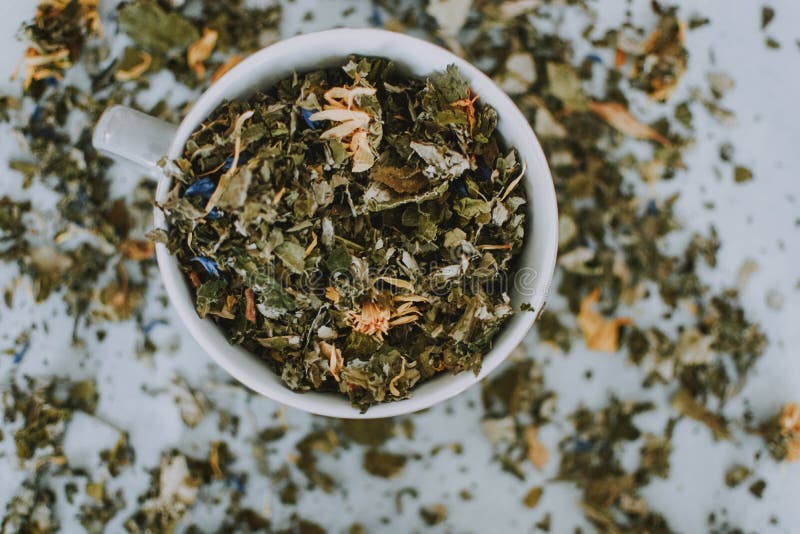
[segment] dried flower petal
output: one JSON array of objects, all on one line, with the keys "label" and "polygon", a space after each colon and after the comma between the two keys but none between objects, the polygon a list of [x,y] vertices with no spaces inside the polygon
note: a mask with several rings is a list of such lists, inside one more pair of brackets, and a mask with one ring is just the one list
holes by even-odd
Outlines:
[{"label": "dried flower petal", "polygon": [[528,458],[535,467],[540,470],[547,464],[549,458],[549,454],[546,447],[538,438],[538,429],[534,426],[529,426],[525,432],[525,441],[527,445],[527,454]]},{"label": "dried flower petal", "polygon": [[659,133],[651,127],[644,124],[637,120],[622,104],[615,102],[589,102],[589,109],[600,117],[610,125],[625,135],[636,139],[653,140],[663,145],[668,145],[669,141]]},{"label": "dried flower petal", "polygon": [[368,171],[373,165],[375,161],[375,157],[368,138],[367,131],[360,130],[353,135],[350,147],[353,157],[353,162],[352,173]]},{"label": "dried flower petal", "polygon": [[466,98],[455,101],[450,104],[451,106],[464,108],[464,110],[467,115],[470,135],[472,135],[476,121],[475,116],[475,103],[479,97],[477,94],[473,98],[471,94],[471,89],[468,89]]},{"label": "dried flower petal", "polygon": [[[42,54],[33,47],[29,47],[23,59],[24,67],[23,88],[28,89],[33,81],[44,79],[51,77],[61,79],[61,72],[71,66],[70,54],[69,50],[65,48],[46,54]],[[12,75],[12,79],[16,79],[17,71]]]},{"label": "dried flower petal", "polygon": [[321,354],[328,359],[329,368],[332,375],[338,383],[341,379],[340,374],[344,366],[344,359],[342,355],[341,349],[336,348],[334,344],[328,343],[325,341],[320,341],[319,344]]},{"label": "dried flower petal", "polygon": [[125,240],[120,244],[119,249],[122,254],[127,258],[137,261],[147,260],[153,257],[155,250],[155,243],[147,240]]},{"label": "dried flower petal", "polygon": [[367,112],[353,107],[354,98],[364,95],[374,95],[376,91],[370,87],[358,87],[350,88],[338,86],[332,88],[326,92],[324,96],[328,104],[325,109],[303,117],[310,125],[324,120],[342,123],[327,130],[320,135],[320,139],[338,139],[344,141],[349,138],[348,148],[353,160],[352,172],[363,172],[374,166],[375,158],[369,139],[368,128],[373,117]]},{"label": "dried flower petal", "polygon": [[237,65],[244,59],[243,56],[237,54],[228,58],[222,65],[218,67],[212,75],[211,80],[212,84],[219,80],[220,78],[230,70]]},{"label": "dried flower petal", "polygon": [[246,306],[245,311],[245,319],[251,323],[256,324],[257,320],[256,311],[255,298],[255,294],[252,288],[247,288],[245,291]]},{"label": "dried flower petal", "polygon": [[219,463],[219,454],[220,442],[216,441],[212,443],[210,452],[209,457],[209,465],[212,470],[214,480],[220,480],[223,478],[223,474],[220,468]]},{"label": "dried flower petal", "polygon": [[351,310],[347,314],[347,319],[351,322],[353,329],[360,333],[374,337],[382,342],[384,335],[388,333],[391,314],[390,310],[380,306],[373,302],[366,302],[362,307],[361,312],[357,313]]},{"label": "dried flower petal", "polygon": [[188,48],[187,55],[187,62],[191,70],[194,72],[198,79],[204,79],[206,72],[205,67],[203,63],[210,57],[216,44],[219,35],[217,31],[205,28],[200,39],[194,43]]},{"label": "dried flower petal", "polygon": [[383,281],[393,286],[401,289],[405,289],[412,292],[414,291],[414,286],[409,281],[391,277],[385,276],[381,276],[376,279],[377,280]]},{"label": "dried flower petal", "polygon": [[786,432],[793,431],[800,432],[800,405],[793,402],[789,402],[784,407],[779,418],[779,423],[782,431]]},{"label": "dried flower petal", "polygon": [[338,303],[341,298],[340,293],[334,287],[330,286],[325,288],[325,297],[334,303]]},{"label": "dried flower petal", "polygon": [[333,105],[337,105],[339,100],[343,100],[348,110],[352,107],[354,99],[363,96],[371,96],[376,94],[377,90],[373,87],[356,86],[351,88],[338,86],[331,88],[323,95],[326,101]]},{"label": "dried flower petal", "polygon": [[594,304],[599,301],[600,292],[599,287],[581,301],[579,313],[577,317],[577,322],[583,334],[585,343],[590,350],[605,352],[616,352],[619,348],[619,328],[624,325],[631,324],[632,320],[628,318],[616,318],[609,321],[594,309]]},{"label": "dried flower petal", "polygon": [[788,402],[784,407],[779,418],[780,433],[786,438],[786,461],[793,462],[800,460],[800,405],[793,402]]},{"label": "dried flower petal", "polygon": [[146,52],[142,51],[136,51],[138,61],[140,62],[126,69],[119,69],[114,73],[114,77],[119,81],[128,81],[137,79],[145,72],[149,69],[152,63],[152,56]]},{"label": "dried flower petal", "polygon": [[401,361],[401,371],[395,376],[390,380],[388,389],[391,394],[396,397],[400,397],[402,396],[401,392],[397,389],[395,384],[406,374],[406,363],[404,357]]},{"label": "dried flower petal", "polygon": [[[325,120],[337,122],[353,123],[355,129],[368,125],[371,119],[369,114],[365,111],[355,110],[344,108],[331,108],[316,112],[309,116],[309,120],[314,121],[320,121]],[[334,128],[323,133],[320,137],[324,139],[343,137],[341,135],[330,133]]]}]

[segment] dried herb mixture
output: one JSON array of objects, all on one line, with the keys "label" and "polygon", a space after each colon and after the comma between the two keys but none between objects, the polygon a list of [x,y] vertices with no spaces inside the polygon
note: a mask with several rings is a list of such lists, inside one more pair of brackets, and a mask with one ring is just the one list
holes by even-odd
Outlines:
[{"label": "dried herb mixture", "polygon": [[512,314],[509,292],[512,264],[525,236],[524,168],[513,149],[505,151],[496,131],[497,115],[493,108],[482,104],[454,65],[423,80],[406,76],[389,60],[352,56],[343,66],[289,77],[265,92],[220,106],[190,136],[182,159],[174,161],[176,185],[162,206],[167,215],[168,231],[158,233],[178,259],[194,289],[197,313],[214,319],[232,343],[240,344],[269,362],[291,389],[339,391],[362,409],[379,402],[405,398],[415,384],[443,372],[479,371],[483,354],[491,348],[493,337]]},{"label": "dried herb mixture", "polygon": [[[380,0],[348,3],[341,21],[417,34],[452,50],[485,71],[514,99],[537,133],[553,170],[561,217],[556,289],[528,342],[481,387],[425,414],[377,421],[336,421],[287,411],[198,366],[196,354],[175,354],[176,333],[145,234],[151,224],[153,182],[145,179],[122,192],[123,170],[91,148],[92,125],[106,107],[121,102],[177,124],[197,94],[251,52],[289,33],[297,3],[196,0],[40,0],[18,34],[25,44],[12,94],[0,95],[0,129],[19,150],[8,162],[0,205],[0,255],[3,283],[0,455],[3,476],[1,532],[241,532],[362,532],[424,529],[471,530],[481,518],[520,530],[564,532],[744,532],[735,522],[744,517],[748,531],[783,531],[795,527],[776,514],[800,460],[800,407],[769,383],[756,405],[745,385],[766,380],[752,372],[760,362],[774,360],[780,337],[767,347],[766,334],[736,293],[757,266],[748,259],[736,279],[711,282],[719,251],[730,243],[728,227],[683,229],[678,191],[700,196],[709,214],[729,195],[764,183],[745,150],[726,140],[738,117],[726,95],[737,82],[710,62],[710,72],[697,73],[713,50],[689,44],[720,29],[711,4],[678,9],[661,2],[551,2],[539,0]],[[342,159],[335,173],[325,169],[327,151],[317,151],[316,176],[290,158],[282,163],[309,184],[327,182],[336,203],[334,175],[345,176],[355,209],[372,172],[383,167],[378,150],[368,171],[352,172],[359,147],[386,148],[392,134],[382,113],[381,145],[373,146],[377,130],[338,145],[320,137],[341,122],[310,119],[330,103],[319,90],[314,103],[298,102],[299,93],[287,82],[288,120],[283,140],[315,141]],[[690,518],[700,505],[675,513],[662,505],[683,490],[674,477],[684,471],[686,449],[703,443],[728,460],[720,470],[710,461],[699,482],[732,511],[713,503],[698,524]],[[222,196],[204,213],[213,191],[187,196],[190,183],[181,181],[173,200],[191,213],[186,222],[212,232],[235,219]],[[264,240],[263,247],[293,242],[302,248],[301,263],[328,275],[322,227],[303,227],[294,232],[281,220],[282,243]],[[785,27],[785,8],[774,2],[752,7],[751,30],[764,32],[765,55],[793,52],[770,35]],[[229,284],[237,271],[214,254],[185,256],[200,284]],[[243,287],[227,308],[245,335],[266,320]],[[429,212],[402,217],[416,202],[397,210],[403,247],[430,234]],[[336,389],[329,361],[309,341],[315,378]],[[340,298],[347,337],[325,342],[342,351],[352,329],[346,313],[363,311],[363,302]],[[309,301],[294,304],[296,313],[313,298],[335,310],[323,283],[300,285]],[[412,303],[414,322],[388,329],[383,342],[425,323],[423,303]],[[235,128],[211,127],[229,152],[215,157],[223,167],[234,153]],[[708,171],[718,175],[721,197],[689,188]],[[277,254],[270,274],[278,283],[300,278]],[[720,156],[707,170],[688,157],[694,144]],[[467,106],[443,107],[462,131],[470,129]],[[383,187],[391,194],[419,195],[395,190],[408,175],[384,174]],[[384,280],[373,286],[377,294],[412,295],[411,291]],[[599,378],[605,364],[629,379],[624,396],[614,379]],[[241,148],[230,182],[259,155]],[[458,178],[442,193],[457,199],[474,191]],[[248,148],[247,132],[264,137],[252,117],[242,121],[241,141]],[[291,198],[302,213],[320,202],[313,195]],[[476,168],[463,173],[480,184],[482,157],[476,152]],[[352,257],[375,255],[334,239]],[[206,297],[209,317],[229,304]],[[153,94],[165,76],[175,93]],[[339,87],[356,81],[337,68]],[[211,178],[216,190],[223,169],[194,179]],[[262,168],[251,168],[251,188],[260,181]],[[502,509],[484,506],[484,499],[502,499]],[[316,5],[302,20],[322,20]],[[87,454],[74,456],[75,433]],[[232,126],[245,109],[223,118]],[[747,28],[744,7],[735,27]],[[486,248],[501,262],[509,253]],[[374,74],[365,81],[383,92]],[[715,148],[711,134],[726,133]],[[305,163],[305,151],[290,152]],[[350,241],[366,244],[366,233]]]}]

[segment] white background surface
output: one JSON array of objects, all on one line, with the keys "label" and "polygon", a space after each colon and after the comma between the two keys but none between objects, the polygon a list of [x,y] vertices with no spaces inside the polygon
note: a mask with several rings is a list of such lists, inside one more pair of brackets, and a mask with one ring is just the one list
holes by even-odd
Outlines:
[{"label": "white background surface", "polygon": [[[761,2],[716,0],[707,2],[681,2],[683,17],[698,12],[711,18],[711,25],[686,34],[691,59],[680,89],[685,95],[692,86],[705,88],[708,71],[727,72],[737,83],[722,103],[736,112],[736,127],[723,127],[696,109],[697,146],[687,154],[688,171],[643,193],[661,197],[678,190],[683,194],[676,210],[687,227],[702,230],[715,223],[723,243],[717,271],[708,275],[717,287],[733,285],[742,262],[754,258],[759,268],[741,291],[750,316],[760,321],[772,342],[741,395],[759,418],[776,412],[786,400],[800,401],[800,243],[798,239],[800,183],[800,46],[800,1],[770,1],[778,15],[766,32],[759,30]],[[158,465],[161,451],[175,447],[189,454],[207,456],[210,441],[218,438],[216,414],[209,415],[197,429],[183,428],[169,385],[177,374],[205,392],[218,405],[241,415],[239,439],[225,438],[239,458],[236,470],[250,465],[253,434],[272,423],[277,404],[226,384],[227,379],[191,340],[176,319],[153,333],[161,350],[151,359],[136,359],[135,348],[140,336],[134,324],[109,325],[107,341],[79,349],[70,347],[71,323],[58,296],[35,308],[23,288],[18,289],[14,311],[0,308],[0,348],[13,345],[13,339],[33,323],[39,324],[26,359],[17,367],[7,357],[0,358],[0,387],[5,387],[13,376],[55,374],[97,378],[101,393],[98,415],[115,426],[128,430],[137,453],[135,466],[107,483],[110,490],[125,487],[128,507],[113,520],[108,532],[118,532],[150,481],[147,471]],[[520,503],[527,490],[555,476],[557,459],[552,459],[542,474],[531,469],[524,484],[500,471],[480,430],[479,392],[476,387],[452,401],[413,418],[417,432],[413,441],[398,437],[387,444],[387,450],[421,454],[423,459],[410,462],[399,478],[389,481],[368,476],[361,469],[361,450],[344,451],[337,457],[321,455],[321,466],[341,483],[335,494],[302,490],[298,513],[339,533],[358,520],[370,530],[406,532],[421,528],[418,506],[441,502],[449,508],[448,520],[434,530],[461,532],[530,532],[547,511],[552,513],[553,532],[569,532],[576,523],[591,533],[576,505],[579,492],[567,484],[549,483],[537,508],[529,511]],[[653,482],[644,492],[653,508],[664,513],[676,530],[703,533],[711,510],[749,532],[800,532],[800,465],[777,465],[765,455],[754,460],[760,441],[739,435],[731,442],[713,443],[707,429],[687,419],[676,427],[670,480]],[[562,422],[547,426],[540,435],[552,452],[570,429],[563,417],[582,402],[599,407],[610,391],[625,399],[653,399],[664,405],[664,390],[644,391],[639,387],[642,375],[619,355],[591,354],[577,346],[567,358],[531,341],[529,351],[544,363],[548,387],[559,392],[558,412]],[[19,84],[7,79],[25,49],[14,37],[22,21],[33,16],[35,1],[0,0],[0,93],[17,93]],[[68,431],[66,447],[71,466],[97,466],[97,452],[114,444],[116,431],[94,419],[78,415]],[[299,23],[308,7],[322,2],[298,2],[285,5],[283,35],[335,26],[342,9],[353,4],[358,10],[346,20],[348,25],[367,25],[368,2],[329,2],[310,23]],[[17,143],[6,127],[0,129],[0,193],[20,198],[29,194],[42,212],[52,209],[52,195],[38,185],[23,194],[18,174],[4,168],[7,155],[19,152]],[[9,427],[0,446],[0,506],[16,493],[27,472],[18,466]],[[259,509],[269,504],[277,526],[296,510],[283,508],[266,479],[252,470],[245,502]],[[723,485],[724,470],[735,462],[751,466],[768,484],[762,500],[755,500],[744,485],[732,491]],[[317,419],[292,410],[285,413],[291,432],[277,446],[269,462],[277,467]],[[753,169],[756,179],[743,185],[733,184],[731,167],[718,162],[718,145],[727,140],[736,147],[734,160]],[[597,3],[598,27],[620,24],[627,2],[612,0]],[[660,432],[669,413],[665,410],[637,419],[642,427]],[[395,510],[394,493],[407,485],[419,489],[418,499],[405,498],[402,515]],[[214,526],[215,512],[201,504],[188,513],[190,520]],[[463,456],[445,451],[431,459],[431,447],[456,442],[463,444]],[[72,509],[64,508],[60,518],[66,532],[80,530]],[[153,300],[146,316],[170,319],[170,311]],[[767,293],[776,291],[784,298],[780,310],[767,305]],[[644,118],[658,116],[658,108],[641,106],[635,111]],[[774,36],[783,47],[772,51],[764,45],[765,35]],[[0,284],[5,285],[15,271],[0,266]],[[465,487],[476,496],[466,503],[456,494]],[[646,12],[648,2],[634,2],[634,12]],[[165,78],[153,93],[171,91]],[[119,191],[126,191],[125,173],[120,171]],[[594,370],[593,381],[582,379],[586,369]],[[572,20],[563,20],[563,31],[569,34]],[[633,445],[630,460],[634,464],[639,445]],[[702,207],[707,200],[716,203],[713,211]],[[733,404],[730,413],[740,413],[741,405]],[[768,525],[771,516],[779,517],[778,525]],[[161,291],[155,277],[153,297]],[[224,491],[217,483],[207,491]]]}]

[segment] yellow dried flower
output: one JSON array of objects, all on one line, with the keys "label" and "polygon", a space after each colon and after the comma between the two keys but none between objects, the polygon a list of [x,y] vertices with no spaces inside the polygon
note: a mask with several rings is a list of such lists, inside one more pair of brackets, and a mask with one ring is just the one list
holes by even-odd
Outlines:
[{"label": "yellow dried flower", "polygon": [[387,334],[390,328],[414,322],[418,320],[422,314],[413,302],[404,302],[393,311],[374,302],[368,302],[363,305],[360,313],[351,310],[346,314],[346,318],[357,332],[375,337],[378,341],[383,341],[383,336]]},{"label": "yellow dried flower", "polygon": [[354,330],[360,333],[376,337],[378,340],[383,341],[383,336],[388,333],[390,327],[391,311],[373,302],[366,302],[362,307],[360,313],[352,311],[348,311],[346,315],[347,320],[351,322]]}]

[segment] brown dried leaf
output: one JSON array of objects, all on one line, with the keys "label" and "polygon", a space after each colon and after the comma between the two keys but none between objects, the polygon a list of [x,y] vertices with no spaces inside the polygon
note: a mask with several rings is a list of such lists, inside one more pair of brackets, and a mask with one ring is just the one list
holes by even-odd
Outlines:
[{"label": "brown dried leaf", "polygon": [[255,325],[257,321],[256,314],[255,295],[253,289],[247,288],[245,291],[246,304],[245,315],[246,320]]},{"label": "brown dried leaf", "polygon": [[155,245],[153,242],[146,240],[124,240],[119,246],[119,250],[126,258],[138,261],[146,260],[153,257],[155,250]]},{"label": "brown dried leaf", "polygon": [[721,416],[712,412],[697,402],[689,391],[685,389],[681,389],[675,396],[672,401],[672,407],[681,414],[691,418],[708,426],[712,432],[715,439],[726,439],[730,434],[725,419]]},{"label": "brown dried leaf", "polygon": [[536,486],[530,489],[525,497],[523,502],[527,508],[535,508],[538,504],[541,497],[543,493],[543,488],[540,486]]},{"label": "brown dried leaf", "polygon": [[415,193],[421,190],[427,182],[418,169],[407,169],[389,166],[379,166],[373,168],[370,174],[370,178],[374,181],[385,185],[398,193]]}]

